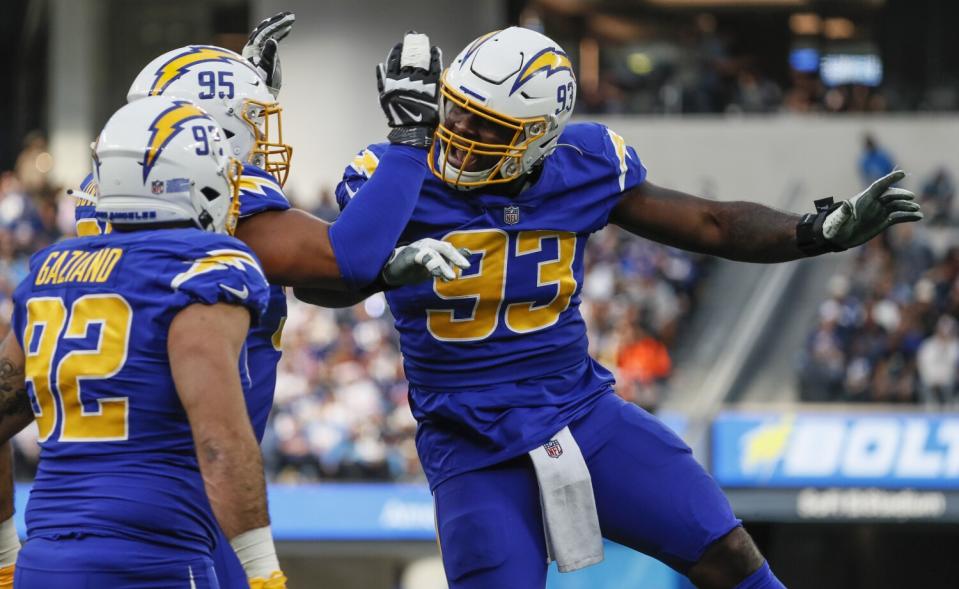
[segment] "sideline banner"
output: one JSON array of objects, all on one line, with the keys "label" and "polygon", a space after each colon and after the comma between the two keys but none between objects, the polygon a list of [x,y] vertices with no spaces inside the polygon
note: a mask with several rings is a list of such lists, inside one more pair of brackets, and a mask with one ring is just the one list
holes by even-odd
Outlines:
[{"label": "sideline banner", "polygon": [[800,412],[792,413],[730,412],[722,412],[712,424],[711,467],[713,475],[723,487],[873,487],[889,489],[908,488],[950,490],[959,489],[959,414],[848,414]]}]

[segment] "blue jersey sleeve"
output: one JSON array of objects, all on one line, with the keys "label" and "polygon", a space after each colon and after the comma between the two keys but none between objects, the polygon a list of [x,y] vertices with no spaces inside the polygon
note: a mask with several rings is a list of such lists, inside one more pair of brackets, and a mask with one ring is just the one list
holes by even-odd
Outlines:
[{"label": "blue jersey sleeve", "polygon": [[607,127],[603,126],[608,139],[606,155],[613,168],[618,194],[635,188],[645,180],[647,172],[645,167],[633,148],[627,145],[623,137]]},{"label": "blue jersey sleeve", "polygon": [[204,236],[206,239],[195,239],[196,245],[184,249],[175,263],[168,265],[169,285],[174,294],[174,299],[170,305],[174,308],[182,308],[195,303],[211,305],[222,302],[246,307],[251,313],[251,326],[255,326],[267,311],[270,295],[269,287],[259,263],[252,251],[236,239],[224,236]]},{"label": "blue jersey sleeve", "polygon": [[641,184],[646,179],[646,169],[633,148],[628,146],[622,136],[605,126],[597,123],[579,123],[569,125],[559,141],[562,151],[548,157],[560,158],[559,164],[563,167],[562,175],[571,191],[577,193],[577,202],[570,203],[581,225],[589,232],[599,231],[608,223],[609,215],[624,193]]},{"label": "blue jersey sleeve", "polygon": [[371,145],[359,152],[345,169],[341,180],[335,190],[336,201],[341,211],[345,208],[367,180],[372,176],[378,166],[380,158],[385,151],[388,144],[383,143]]},{"label": "blue jersey sleeve", "polygon": [[292,207],[283,192],[282,188],[273,176],[256,166],[245,163],[240,181],[240,218],[247,217],[266,211],[275,210],[283,211]]}]

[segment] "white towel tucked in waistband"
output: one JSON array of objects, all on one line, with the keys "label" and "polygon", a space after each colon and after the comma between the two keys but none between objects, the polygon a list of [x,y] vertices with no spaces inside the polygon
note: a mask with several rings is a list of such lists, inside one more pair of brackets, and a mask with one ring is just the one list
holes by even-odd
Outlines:
[{"label": "white towel tucked in waistband", "polygon": [[567,426],[545,444],[529,452],[532,459],[539,484],[545,531],[548,559],[556,561],[560,572],[571,572],[601,562],[604,557],[602,540],[590,474],[580,449]]}]

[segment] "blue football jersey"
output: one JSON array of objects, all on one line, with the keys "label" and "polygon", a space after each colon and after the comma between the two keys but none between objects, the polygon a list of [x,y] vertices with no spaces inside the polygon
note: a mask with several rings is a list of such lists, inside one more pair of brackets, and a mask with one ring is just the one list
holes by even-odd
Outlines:
[{"label": "blue football jersey", "polygon": [[247,307],[256,326],[267,311],[270,290],[255,255],[236,239],[192,229],[176,229],[112,234],[66,240],[33,255],[29,274],[14,292],[13,329],[26,355],[27,386],[39,430],[40,462],[25,516],[30,537],[54,538],[82,535],[113,535],[209,554],[218,529],[206,497],[198,466],[189,422],[174,387],[167,352],[167,333],[176,314],[187,305],[223,302]]},{"label": "blue football jersey", "polygon": [[[586,241],[590,235],[604,227],[621,194],[643,182],[647,172],[636,154],[619,135],[599,124],[570,124],[559,138],[557,150],[546,159],[537,181],[513,198],[480,190],[456,191],[431,174],[425,179],[417,206],[401,240],[406,243],[430,236],[473,251],[471,268],[449,283],[436,280],[386,291],[400,337],[412,409],[419,422],[417,444],[426,474],[434,486],[448,476],[516,456],[542,443],[588,407],[588,401],[611,387],[613,376],[588,356],[586,326],[579,311]],[[345,207],[375,170],[385,143],[365,148],[347,168],[335,194],[341,207]]]},{"label": "blue football jersey", "polygon": [[[262,441],[272,404],[277,374],[277,365],[281,357],[280,340],[287,312],[286,296],[283,287],[270,285],[270,305],[258,325],[252,328],[246,343],[248,364],[248,374],[254,394],[247,397],[248,410],[257,439]],[[273,176],[256,166],[245,163],[240,180],[240,219],[273,210],[286,210],[291,207],[281,187]],[[110,224],[95,218],[95,203],[81,198],[76,205],[76,229],[79,236],[106,234],[110,232]],[[87,176],[81,184],[81,191],[97,196],[96,184],[92,174]]]}]

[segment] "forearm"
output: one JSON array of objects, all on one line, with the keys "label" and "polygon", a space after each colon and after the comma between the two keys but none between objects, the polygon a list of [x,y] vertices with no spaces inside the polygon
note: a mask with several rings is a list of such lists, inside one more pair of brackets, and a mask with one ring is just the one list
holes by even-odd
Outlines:
[{"label": "forearm", "polygon": [[222,303],[211,305],[193,304],[180,311],[172,321],[168,337],[168,352],[171,371],[177,392],[190,423],[200,470],[211,507],[225,535],[231,539],[241,533],[269,525],[261,454],[255,438],[243,396],[238,364],[250,323],[250,317],[246,308]]},{"label": "forearm", "polygon": [[801,216],[776,210],[757,203],[739,201],[731,202],[718,202],[646,183],[625,194],[610,214],[610,221],[637,235],[679,248],[741,261],[765,263],[781,262],[804,257],[796,243],[796,228]]},{"label": "forearm", "polygon": [[376,172],[360,189],[330,228],[329,237],[343,280],[349,288],[356,290],[363,288],[375,280],[398,242],[415,208],[427,171],[426,150],[400,145],[391,145],[380,159]]},{"label": "forearm", "polygon": [[195,436],[198,460],[206,492],[215,516],[226,537],[232,539],[244,532],[269,525],[262,457],[251,430],[245,431],[224,430],[198,432]]},{"label": "forearm", "polygon": [[343,291],[314,288],[298,287],[294,289],[294,296],[299,300],[306,303],[318,306],[330,308],[342,308],[351,307],[361,302],[374,293],[375,291],[371,289],[365,289],[358,291]]},{"label": "forearm", "polygon": [[797,247],[796,227],[800,220],[800,215],[781,211],[757,203],[738,201],[734,202],[717,203],[715,217],[722,236],[717,246],[707,253],[734,260],[759,263],[775,263],[798,259],[805,256]]},{"label": "forearm", "polygon": [[5,444],[16,434],[34,420],[34,416],[26,388],[24,371],[25,361],[22,350],[13,333],[9,333],[0,345],[0,444]]},{"label": "forearm", "polygon": [[9,439],[31,422],[34,418],[27,393],[24,378],[25,358],[22,350],[11,330],[0,344],[0,440],[0,526],[0,584],[12,587],[12,566],[16,561],[20,546],[13,520],[14,508],[14,495],[12,449]]},{"label": "forearm", "polygon": [[13,516],[14,512],[14,491],[13,470],[12,447],[9,441],[0,444],[0,521],[6,520]]}]

